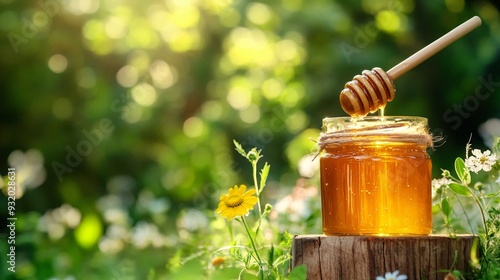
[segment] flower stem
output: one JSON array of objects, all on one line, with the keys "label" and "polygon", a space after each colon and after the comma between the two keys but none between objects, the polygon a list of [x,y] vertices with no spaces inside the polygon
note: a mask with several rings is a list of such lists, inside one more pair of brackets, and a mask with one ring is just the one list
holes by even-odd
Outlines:
[{"label": "flower stem", "polygon": [[230,236],[230,240],[234,240],[233,231],[233,226],[231,225],[233,225],[230,221],[228,224],[228,228]]},{"label": "flower stem", "polygon": [[[477,196],[469,189],[469,191],[478,206],[480,210],[481,217],[484,229],[486,235],[487,237],[489,233],[488,229],[489,231],[486,221],[485,212],[481,202]],[[486,249],[488,249],[489,245],[489,238],[486,238]]]},{"label": "flower stem", "polygon": [[262,211],[260,199],[260,188],[258,184],[257,175],[257,161],[259,160],[254,160],[256,161],[252,161],[253,177],[255,187],[256,191],[257,199],[258,197],[258,202],[259,216],[262,216]]},{"label": "flower stem", "polygon": [[263,263],[261,259],[255,244],[255,241],[251,234],[250,230],[244,216],[241,216],[241,219],[247,233],[249,237],[252,247],[253,250],[255,254],[256,261],[258,262],[259,270],[259,274],[261,279],[264,279],[263,268]]}]

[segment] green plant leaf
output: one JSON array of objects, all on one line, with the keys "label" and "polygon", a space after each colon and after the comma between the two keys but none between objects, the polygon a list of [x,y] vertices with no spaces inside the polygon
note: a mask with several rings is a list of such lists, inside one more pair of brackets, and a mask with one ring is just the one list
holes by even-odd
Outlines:
[{"label": "green plant leaf", "polygon": [[433,205],[432,208],[432,213],[433,215],[439,213],[441,210],[440,206],[437,204],[435,205]]},{"label": "green plant leaf", "polygon": [[269,251],[268,258],[268,264],[269,266],[273,266],[274,262],[274,247],[272,244],[271,247]]},{"label": "green plant leaf", "polygon": [[500,153],[500,137],[497,137],[493,140],[492,145],[492,149],[495,154],[499,155]]},{"label": "green plant leaf", "polygon": [[[248,280],[246,279],[251,280],[259,280],[259,277],[246,271],[241,274],[241,277],[235,278],[231,278],[234,279],[243,279]],[[220,279],[224,279],[222,278],[217,278]]]},{"label": "green plant leaf", "polygon": [[182,264],[177,270],[171,272],[171,273],[168,277],[168,279],[174,280],[193,279],[199,279],[203,276],[204,272],[204,268],[199,259],[194,259]]},{"label": "green plant leaf", "polygon": [[263,167],[260,174],[261,179],[260,182],[260,193],[263,190],[266,184],[267,178],[270,171],[270,165],[266,162]]},{"label": "green plant leaf", "polygon": [[457,158],[456,159],[454,165],[456,174],[463,183],[467,185],[470,184],[471,180],[471,178],[469,170],[465,165],[465,163],[463,159],[459,157]]},{"label": "green plant leaf", "polygon": [[487,196],[484,197],[489,198],[493,198],[497,197],[500,193],[500,191],[499,191],[495,193],[490,193],[485,195]]},{"label": "green plant leaf", "polygon": [[290,273],[287,278],[289,280],[305,280],[307,276],[307,269],[305,265],[305,263],[294,268]]},{"label": "green plant leaf", "polygon": [[235,150],[241,155],[246,158],[247,158],[246,152],[245,151],[242,147],[237,141],[233,139],[233,142],[235,146]]},{"label": "green plant leaf", "polygon": [[449,220],[450,215],[452,210],[452,208],[447,199],[443,199],[441,203],[441,209],[447,220]]},{"label": "green plant leaf", "polygon": [[471,250],[471,258],[470,256],[471,261],[471,265],[476,268],[479,268],[480,266],[480,262],[477,254],[478,248],[480,242],[479,238],[474,238],[473,243]]},{"label": "green plant leaf", "polygon": [[228,268],[224,268],[213,270],[215,271],[210,271],[210,273],[208,277],[209,280],[231,279],[237,279],[241,272],[241,269],[234,267],[226,267]]},{"label": "green plant leaf", "polygon": [[471,196],[471,194],[468,188],[465,186],[455,183],[450,183],[449,186],[450,188],[455,194],[465,196]]}]

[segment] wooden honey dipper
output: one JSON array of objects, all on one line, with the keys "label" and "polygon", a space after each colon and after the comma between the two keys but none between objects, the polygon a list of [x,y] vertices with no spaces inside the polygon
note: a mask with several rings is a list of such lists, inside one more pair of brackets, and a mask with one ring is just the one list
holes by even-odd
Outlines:
[{"label": "wooden honey dipper", "polygon": [[356,75],[353,80],[346,83],[344,88],[340,94],[340,103],[344,111],[353,117],[361,117],[366,115],[370,112],[374,112],[380,108],[385,107],[388,101],[392,101],[395,95],[395,90],[393,81],[449,45],[481,25],[482,21],[477,15],[468,20],[406,59],[395,66],[386,72],[380,68],[376,67],[371,70],[364,70],[361,75]]}]

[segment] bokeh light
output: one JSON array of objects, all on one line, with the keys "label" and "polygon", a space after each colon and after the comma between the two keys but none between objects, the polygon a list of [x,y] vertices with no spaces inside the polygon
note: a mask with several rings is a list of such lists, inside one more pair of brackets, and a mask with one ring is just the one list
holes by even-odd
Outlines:
[{"label": "bokeh light", "polygon": [[157,98],[157,94],[155,88],[150,85],[147,83],[141,83],[136,86],[132,88],[131,93],[133,100],[138,104],[146,107],[150,106],[154,104]]},{"label": "bokeh light", "polygon": [[239,114],[240,117],[243,122],[251,124],[256,123],[260,118],[260,110],[258,106],[254,104],[251,104],[246,108],[240,111]]},{"label": "bokeh light", "polygon": [[64,55],[60,54],[56,54],[52,56],[51,56],[48,62],[48,67],[55,73],[61,73],[65,71],[68,65],[68,63],[67,59]]},{"label": "bokeh light", "polygon": [[204,131],[204,127],[205,127],[203,122],[200,118],[196,117],[191,117],[185,121],[183,126],[183,130],[186,135],[191,138],[196,138],[202,135]]},{"label": "bokeh light", "polygon": [[271,20],[272,14],[270,7],[262,3],[252,3],[248,6],[246,15],[248,19],[253,23],[259,25],[263,25],[267,23]]},{"label": "bokeh light", "polygon": [[156,88],[165,89],[171,87],[177,80],[177,73],[175,68],[169,65],[164,61],[160,60],[156,60],[151,64],[149,72]]},{"label": "bokeh light", "polygon": [[124,87],[131,87],[138,83],[139,78],[139,74],[138,70],[134,67],[130,65],[125,65],[127,66],[124,66],[117,72],[116,77],[118,84],[119,84]]},{"label": "bokeh light", "polygon": [[228,104],[232,106],[234,109],[241,110],[248,108],[250,105],[252,100],[252,96],[251,89],[248,88],[243,86],[236,86],[232,88],[228,92],[227,96],[227,100]]},{"label": "bokeh light", "polygon": [[76,15],[88,14],[92,14],[98,11],[100,5],[100,1],[98,0],[77,0],[73,1],[66,1],[65,4],[66,9],[70,12]]}]

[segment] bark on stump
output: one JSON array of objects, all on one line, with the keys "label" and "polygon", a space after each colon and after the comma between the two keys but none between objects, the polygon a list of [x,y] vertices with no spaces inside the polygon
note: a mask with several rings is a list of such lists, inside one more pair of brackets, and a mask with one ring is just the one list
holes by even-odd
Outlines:
[{"label": "bark on stump", "polygon": [[472,247],[475,236],[471,235],[459,235],[454,238],[446,235],[377,237],[371,236],[334,236],[312,235],[298,235],[293,238],[291,268],[305,263],[307,270],[307,280],[319,279],[332,280],[341,279],[345,280],[374,279],[378,276],[384,276],[386,272],[400,271],[400,274],[406,274],[409,280],[428,279],[428,280],[437,279],[442,280],[450,270],[470,271],[470,259]]}]

